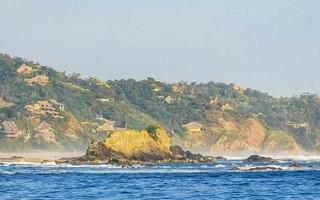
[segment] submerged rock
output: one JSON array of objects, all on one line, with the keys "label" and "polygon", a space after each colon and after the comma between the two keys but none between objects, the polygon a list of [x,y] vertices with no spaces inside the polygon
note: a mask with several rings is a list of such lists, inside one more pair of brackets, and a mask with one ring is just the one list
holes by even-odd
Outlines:
[{"label": "submerged rock", "polygon": [[127,130],[129,129],[115,131],[108,136],[104,141],[95,141],[91,144],[89,146],[85,155],[77,159],[64,161],[73,164],[79,164],[88,163],[92,164],[99,163],[108,163],[129,165],[133,164],[150,163],[186,162],[191,163],[204,162],[213,162],[215,159],[209,156],[203,156],[199,154],[194,154],[189,151],[184,151],[180,146],[171,146],[170,138],[164,129],[156,126],[143,131]]},{"label": "submerged rock", "polygon": [[273,171],[284,170],[280,167],[272,166],[257,166],[253,167],[243,166],[244,167],[239,167],[235,168],[238,170],[245,171]]},{"label": "submerged rock", "polygon": [[216,160],[221,161],[227,161],[228,159],[222,156],[217,156],[213,158]]},{"label": "submerged rock", "polygon": [[314,166],[310,164],[296,163],[294,163],[288,166],[291,168],[301,169],[306,168],[311,168]]},{"label": "submerged rock", "polygon": [[294,168],[301,168],[305,166],[299,163],[294,163],[290,165],[289,166],[289,167]]},{"label": "submerged rock", "polygon": [[272,163],[276,162],[277,162],[277,161],[269,157],[265,157],[257,155],[252,155],[246,159],[244,160],[247,162],[274,162]]}]

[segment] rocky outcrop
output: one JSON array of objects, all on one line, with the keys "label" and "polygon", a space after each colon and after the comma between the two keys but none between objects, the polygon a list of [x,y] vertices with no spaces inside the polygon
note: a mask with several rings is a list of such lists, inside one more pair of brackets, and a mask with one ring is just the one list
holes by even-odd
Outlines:
[{"label": "rocky outcrop", "polygon": [[269,157],[265,157],[257,155],[252,155],[246,159],[246,160],[244,161],[253,163],[262,162],[273,162],[271,163],[277,162],[277,161]]},{"label": "rocky outcrop", "polygon": [[128,165],[132,164],[149,163],[187,162],[189,163],[202,162],[213,162],[215,158],[203,156],[199,154],[194,154],[188,151],[184,151],[180,146],[171,146],[170,138],[164,129],[160,127],[153,127],[146,130],[139,131],[131,130],[119,130],[112,133],[103,141],[94,141],[89,146],[86,153],[83,157],[68,162],[75,164],[88,163],[103,163],[124,164]]},{"label": "rocky outcrop", "polygon": [[185,151],[179,146],[172,146],[171,145],[170,150],[172,154],[172,157],[173,161],[193,162],[211,162],[218,159],[208,156],[203,156],[200,154],[194,154],[189,151]]}]

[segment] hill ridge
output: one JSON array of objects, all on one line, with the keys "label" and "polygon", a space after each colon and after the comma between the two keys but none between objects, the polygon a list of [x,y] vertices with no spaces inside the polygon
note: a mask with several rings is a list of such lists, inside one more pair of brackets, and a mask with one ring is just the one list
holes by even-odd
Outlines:
[{"label": "hill ridge", "polygon": [[[306,151],[316,152],[320,150],[320,96],[306,93],[299,96],[287,97],[274,97],[268,94],[234,84],[214,83],[216,82],[198,83],[192,82],[164,83],[151,78],[139,81],[132,79],[111,80],[105,81],[92,77],[80,78],[80,74],[75,73],[68,75],[64,72],[59,72],[51,68],[16,57],[11,57],[5,54],[0,54],[0,122],[15,122],[19,131],[23,137],[8,138],[8,133],[2,125],[0,144],[2,149],[15,150],[40,149],[85,149],[92,139],[106,137],[112,130],[127,128],[141,130],[151,124],[160,124],[169,132],[173,142],[180,145],[184,148],[199,152],[205,152],[214,154],[220,152],[227,154],[255,152],[269,152],[300,153]],[[51,126],[41,134],[37,128],[42,123],[46,123]],[[201,127],[189,127],[185,125],[190,123]],[[61,111],[60,106],[65,107]]]}]

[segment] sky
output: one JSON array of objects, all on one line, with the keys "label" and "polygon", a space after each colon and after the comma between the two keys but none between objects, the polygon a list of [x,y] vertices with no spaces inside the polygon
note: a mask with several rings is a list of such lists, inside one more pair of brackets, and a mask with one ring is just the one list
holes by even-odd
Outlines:
[{"label": "sky", "polygon": [[320,94],[320,1],[315,0],[204,0],[56,0],[0,0],[0,52],[25,58],[68,73],[79,72],[85,77],[92,76],[107,80],[127,78],[143,79],[150,77],[167,82],[174,82],[182,80],[192,82],[205,82],[209,81],[233,83],[270,93],[276,96],[291,96],[306,92]]}]

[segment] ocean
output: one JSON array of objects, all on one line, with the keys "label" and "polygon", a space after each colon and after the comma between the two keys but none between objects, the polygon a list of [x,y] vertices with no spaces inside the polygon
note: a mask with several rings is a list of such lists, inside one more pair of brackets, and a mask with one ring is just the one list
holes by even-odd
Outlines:
[{"label": "ocean", "polygon": [[252,164],[239,160],[223,161],[211,164],[179,164],[145,165],[129,167],[122,167],[105,164],[92,166],[86,165],[78,166],[49,164],[13,163],[0,164],[0,199],[33,199],[37,200],[50,199],[108,199],[115,200],[152,199],[156,200],[165,199],[190,200],[214,199],[320,199],[320,161],[303,161],[283,160],[278,163],[270,163]]}]

